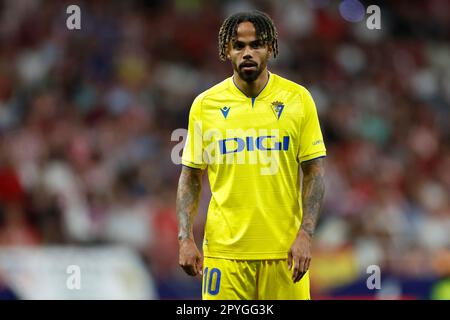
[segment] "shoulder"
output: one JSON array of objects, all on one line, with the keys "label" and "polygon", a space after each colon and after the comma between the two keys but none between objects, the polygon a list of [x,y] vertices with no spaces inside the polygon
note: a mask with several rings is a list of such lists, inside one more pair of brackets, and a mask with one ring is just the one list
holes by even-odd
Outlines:
[{"label": "shoulder", "polygon": [[221,82],[213,86],[197,95],[194,100],[191,106],[190,111],[191,114],[195,114],[200,115],[205,105],[205,100],[210,99],[208,98],[213,98],[219,95],[224,91],[228,89],[228,83],[229,77]]},{"label": "shoulder", "polygon": [[229,78],[228,78],[213,86],[197,95],[195,99],[194,100],[194,104],[202,104],[204,100],[214,96],[219,95],[224,91],[228,89],[229,83]]},{"label": "shoulder", "polygon": [[275,79],[274,78],[275,84],[274,89],[278,92],[284,92],[286,97],[288,97],[287,100],[290,101],[299,106],[299,111],[303,114],[308,112],[315,108],[315,104],[312,96],[308,89],[302,85],[295,82],[282,77],[278,75],[274,75]]},{"label": "shoulder", "polygon": [[297,83],[291,80],[285,78],[279,75],[271,73],[274,77],[275,87],[280,90],[288,91],[294,94],[298,94],[298,95],[302,96],[306,94],[310,94],[309,92],[304,86]]}]

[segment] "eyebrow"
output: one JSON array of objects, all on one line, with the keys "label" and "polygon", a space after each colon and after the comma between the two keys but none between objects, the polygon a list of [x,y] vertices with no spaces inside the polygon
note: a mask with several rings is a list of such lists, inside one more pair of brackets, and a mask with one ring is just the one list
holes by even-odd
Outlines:
[{"label": "eyebrow", "polygon": [[262,43],[262,40],[261,39],[257,39],[249,42],[245,42],[240,40],[236,40],[232,43],[235,44],[247,44],[247,43],[251,45],[251,44],[255,44]]}]

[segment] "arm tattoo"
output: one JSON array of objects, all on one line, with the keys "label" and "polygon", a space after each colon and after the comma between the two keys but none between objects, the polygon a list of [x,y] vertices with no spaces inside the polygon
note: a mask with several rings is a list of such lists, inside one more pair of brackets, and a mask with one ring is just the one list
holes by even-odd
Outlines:
[{"label": "arm tattoo", "polygon": [[315,227],[318,219],[322,204],[325,190],[324,181],[324,163],[323,158],[319,158],[304,162],[301,164],[303,173],[302,200],[303,218],[301,228],[312,237],[314,233]]},{"label": "arm tattoo", "polygon": [[177,193],[176,206],[178,221],[178,229],[179,227],[178,239],[183,240],[187,238],[193,238],[193,224],[195,216],[197,212],[201,191],[202,175],[203,171],[199,169],[195,169],[183,166],[179,181]]}]

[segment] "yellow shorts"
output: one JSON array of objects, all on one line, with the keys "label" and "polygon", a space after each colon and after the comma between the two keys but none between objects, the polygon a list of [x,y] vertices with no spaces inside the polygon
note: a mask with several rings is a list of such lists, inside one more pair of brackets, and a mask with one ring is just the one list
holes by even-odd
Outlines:
[{"label": "yellow shorts", "polygon": [[272,260],[232,260],[226,259],[205,257],[203,263],[202,300],[310,300],[309,274],[309,270],[300,281],[294,284],[291,277],[293,272],[288,269],[287,260],[282,259]]}]

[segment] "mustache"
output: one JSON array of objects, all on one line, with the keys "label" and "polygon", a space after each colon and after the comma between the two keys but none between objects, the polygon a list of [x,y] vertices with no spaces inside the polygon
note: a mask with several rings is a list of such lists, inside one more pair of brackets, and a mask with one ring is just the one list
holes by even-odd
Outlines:
[{"label": "mustache", "polygon": [[239,68],[250,67],[258,66],[257,65],[257,63],[253,61],[249,60],[242,62],[239,66]]}]

